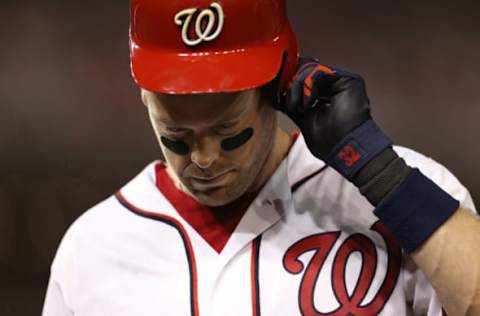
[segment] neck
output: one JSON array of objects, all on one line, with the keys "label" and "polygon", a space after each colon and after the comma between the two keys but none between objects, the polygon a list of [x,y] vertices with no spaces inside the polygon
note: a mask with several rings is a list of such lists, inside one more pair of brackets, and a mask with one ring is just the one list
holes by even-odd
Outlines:
[{"label": "neck", "polygon": [[274,173],[288,153],[292,143],[292,140],[289,134],[285,131],[278,127],[275,134],[273,141],[272,149],[266,158],[260,171],[255,181],[252,185],[249,191],[259,191],[262,187]]}]

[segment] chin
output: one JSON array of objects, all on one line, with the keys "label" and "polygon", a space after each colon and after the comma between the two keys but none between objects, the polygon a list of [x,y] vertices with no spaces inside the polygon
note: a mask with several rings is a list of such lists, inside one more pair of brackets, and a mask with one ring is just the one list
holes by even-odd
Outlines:
[{"label": "chin", "polygon": [[211,191],[196,192],[194,191],[192,195],[200,204],[211,207],[217,207],[225,205],[230,203],[236,200],[242,195],[241,192],[238,194],[228,194],[229,189],[225,188],[218,188],[220,189],[209,190]]}]

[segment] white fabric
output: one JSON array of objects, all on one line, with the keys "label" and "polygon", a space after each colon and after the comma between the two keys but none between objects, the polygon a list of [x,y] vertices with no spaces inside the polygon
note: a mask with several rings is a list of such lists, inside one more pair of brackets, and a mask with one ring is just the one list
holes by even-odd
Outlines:
[{"label": "white fabric", "polygon": [[[121,190],[124,197],[135,207],[177,222],[185,231],[191,244],[195,261],[198,314],[207,316],[234,315],[312,315],[332,312],[346,305],[346,299],[338,298],[334,291],[340,292],[344,282],[339,276],[345,269],[346,289],[351,297],[360,275],[371,270],[373,278],[355,305],[359,310],[378,303],[380,316],[416,315],[441,316],[441,306],[434,292],[423,275],[408,257],[402,254],[398,277],[394,280],[392,293],[383,299],[376,297],[387,275],[388,248],[386,239],[370,228],[378,221],[373,214],[373,208],[353,185],[311,155],[301,135],[286,158],[250,207],[221,253],[217,253],[177,212],[155,186],[154,162]],[[111,197],[86,212],[69,228],[62,241],[53,263],[42,316],[169,315],[192,315],[191,296],[191,279],[185,245],[177,228],[164,222],[140,216],[121,205],[115,197]],[[396,147],[396,151],[411,165],[418,167],[437,184],[460,201],[463,206],[474,210],[473,202],[468,192],[449,171],[434,161],[408,149]],[[258,302],[252,294],[252,281],[253,243],[261,235],[258,264]],[[305,183],[292,193],[291,188],[295,183],[322,168],[322,172]],[[302,242],[313,249],[295,257],[292,253]],[[372,315],[345,309],[331,315]],[[335,259],[339,260],[347,254],[346,267],[334,263]],[[297,257],[297,274],[292,273],[292,265]],[[259,307],[259,313],[254,312],[253,302]],[[312,281],[313,287],[309,289],[307,279]],[[319,265],[319,259],[324,259],[323,265]],[[363,251],[354,251],[359,246]]]}]

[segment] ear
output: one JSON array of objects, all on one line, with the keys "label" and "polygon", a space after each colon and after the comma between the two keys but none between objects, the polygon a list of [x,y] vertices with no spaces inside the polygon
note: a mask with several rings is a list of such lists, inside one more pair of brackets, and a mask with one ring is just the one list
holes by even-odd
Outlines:
[{"label": "ear", "polygon": [[140,88],[140,92],[141,98],[142,101],[145,106],[148,106],[147,99],[147,92],[148,94],[147,90],[146,90],[142,88]]}]

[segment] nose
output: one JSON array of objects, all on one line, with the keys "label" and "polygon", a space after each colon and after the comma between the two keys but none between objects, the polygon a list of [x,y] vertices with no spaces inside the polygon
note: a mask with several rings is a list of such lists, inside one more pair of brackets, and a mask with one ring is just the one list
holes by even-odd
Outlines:
[{"label": "nose", "polygon": [[191,153],[191,159],[193,163],[202,169],[207,169],[217,160],[219,156],[220,144],[211,137],[205,136],[195,141]]}]

